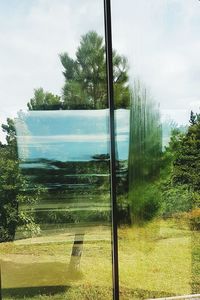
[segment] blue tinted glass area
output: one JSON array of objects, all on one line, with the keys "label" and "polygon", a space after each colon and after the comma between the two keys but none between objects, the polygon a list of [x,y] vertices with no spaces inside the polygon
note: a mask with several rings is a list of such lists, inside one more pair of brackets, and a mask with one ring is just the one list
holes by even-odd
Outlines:
[{"label": "blue tinted glass area", "polygon": [[[95,223],[101,225],[104,223],[108,225],[110,221],[110,197],[109,190],[110,186],[109,165],[109,161],[110,157],[109,153],[108,116],[108,110],[69,110],[67,111],[35,111],[23,114],[15,121],[16,125],[18,152],[20,160],[20,167],[24,175],[28,177],[30,181],[45,191],[44,195],[35,206],[35,211],[36,217],[39,223],[44,223],[50,212],[54,215],[55,221],[50,225],[56,227],[69,223],[71,227],[82,226],[93,226]],[[19,210],[29,210],[29,207],[23,203],[19,206]],[[19,228],[19,235],[24,230]]]},{"label": "blue tinted glass area", "polygon": [[[108,159],[110,149],[108,129],[109,123],[108,109],[102,110],[84,110],[52,111],[33,111],[26,114],[23,114],[15,121],[17,133],[18,149],[18,153],[24,168],[29,161],[38,164],[43,159],[55,161],[66,161],[70,162],[87,161],[91,161],[100,158]],[[129,127],[129,110],[122,109],[116,111],[116,122],[118,155],[120,160],[127,159],[128,155]]]}]

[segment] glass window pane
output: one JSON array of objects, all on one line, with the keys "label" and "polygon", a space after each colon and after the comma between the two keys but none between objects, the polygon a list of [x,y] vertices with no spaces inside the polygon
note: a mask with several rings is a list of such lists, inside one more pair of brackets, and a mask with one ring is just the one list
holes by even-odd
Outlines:
[{"label": "glass window pane", "polygon": [[109,162],[110,158],[109,115],[107,100],[106,66],[104,32],[104,16],[103,1],[97,0],[74,1],[70,0],[42,1],[10,1],[0,3],[0,30],[1,40],[0,75],[1,121],[2,125],[0,151],[0,247],[1,281],[2,299],[112,299],[111,219]]},{"label": "glass window pane", "polygon": [[[118,104],[122,93],[121,78],[116,78],[115,85],[115,96],[116,116],[123,110],[124,122],[129,122],[127,135],[129,138],[128,155],[123,157],[118,156],[117,165],[117,195],[119,222],[118,226],[119,246],[120,299],[150,299],[192,295],[199,299],[200,288],[199,265],[200,252],[199,245],[199,178],[199,136],[200,120],[199,109],[200,105],[199,74],[200,67],[199,58],[200,46],[199,41],[200,19],[200,1],[159,0],[123,1],[112,1],[113,21],[113,46],[116,51],[127,58],[127,64],[123,79],[126,84],[130,102],[125,105]],[[123,137],[119,126],[120,122],[116,127],[116,135],[117,141]]]}]

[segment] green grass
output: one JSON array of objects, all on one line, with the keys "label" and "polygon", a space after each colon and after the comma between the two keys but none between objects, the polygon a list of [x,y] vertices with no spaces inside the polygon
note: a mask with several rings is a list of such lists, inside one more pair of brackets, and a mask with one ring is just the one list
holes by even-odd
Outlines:
[{"label": "green grass", "polygon": [[[60,300],[64,299],[99,300],[107,300],[112,299],[111,247],[110,242],[110,227],[96,227],[85,229],[84,251],[81,260],[81,272],[75,276],[68,270],[73,240],[73,232],[69,230],[56,235],[53,233],[46,236],[23,240],[12,243],[5,243],[0,245],[0,254],[2,273],[2,283],[4,290],[4,299]],[[199,271],[200,257],[199,244],[200,238],[198,232],[194,233],[189,230],[186,224],[178,224],[174,221],[155,220],[143,226],[125,227],[119,229],[119,247],[121,300],[141,299],[188,294],[194,292],[194,284],[198,290],[200,277]]]}]

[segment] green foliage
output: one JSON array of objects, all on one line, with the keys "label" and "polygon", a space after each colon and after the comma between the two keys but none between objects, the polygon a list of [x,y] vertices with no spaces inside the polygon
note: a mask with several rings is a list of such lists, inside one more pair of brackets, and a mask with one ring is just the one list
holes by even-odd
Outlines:
[{"label": "green foliage", "polygon": [[[35,232],[36,226],[34,222],[34,218],[33,205],[36,203],[41,192],[41,189],[37,186],[32,186],[27,177],[23,176],[20,171],[19,166],[19,161],[17,157],[17,148],[15,131],[14,124],[13,120],[7,118],[7,124],[2,125],[3,130],[8,134],[6,136],[7,144],[3,145],[2,143],[0,146],[0,242],[9,241],[14,239],[16,231],[17,226],[23,226],[25,233],[28,229],[31,234]],[[25,203],[30,207],[29,211],[24,211],[23,213],[19,211],[19,205],[23,205]]]},{"label": "green foliage", "polygon": [[[39,206],[41,203],[44,210],[36,209],[35,220],[37,224],[50,224],[54,226],[60,224],[74,223],[75,224],[96,222],[102,224],[102,222],[108,222],[110,215],[110,210],[108,206],[110,199],[109,180],[109,176],[101,176],[101,174],[108,174],[109,170],[109,163],[107,157],[106,158],[95,156],[96,160],[76,162],[66,162],[46,160],[37,160],[35,168],[34,166],[35,162],[29,162],[30,168],[26,167],[23,171],[23,173],[26,177],[31,178],[31,182],[36,185],[41,184],[46,188],[44,197],[40,197]],[[42,162],[43,168],[38,167],[36,166]],[[66,176],[67,174],[71,176]]]},{"label": "green foliage", "polygon": [[[106,67],[105,47],[103,43],[103,38],[93,31],[91,31],[81,37],[80,45],[77,50],[75,59],[70,58],[68,54],[64,53],[60,55],[61,62],[64,68],[63,74],[65,78],[65,84],[63,90],[63,107],[66,109],[102,109],[108,107],[107,98],[107,90]],[[129,100],[130,96],[128,82],[128,76],[127,72],[128,70],[126,58],[117,54],[114,50],[113,52],[113,75],[114,87],[116,102],[116,108],[125,108],[129,107]]]},{"label": "green foliage", "polygon": [[7,119],[7,124],[2,125],[3,131],[7,133],[6,137],[7,143],[6,145],[0,145],[0,242],[7,240],[13,240],[15,233],[15,229],[18,221],[18,217],[17,213],[18,205],[17,196],[19,191],[20,179],[18,166],[17,155],[17,147],[16,143],[14,123],[12,119]]},{"label": "green foliage", "polygon": [[131,208],[132,223],[136,223],[141,224],[146,221],[149,221],[156,216],[157,216],[160,206],[160,196],[161,198],[159,187],[157,182],[142,182],[134,185],[134,189],[132,189],[129,193],[129,200]]},{"label": "green foliage", "polygon": [[200,114],[195,115],[191,112],[190,125],[188,129],[187,133],[180,138],[179,146],[176,151],[176,155],[174,163],[174,169],[173,180],[174,184],[185,184],[193,190],[200,193]]},{"label": "green foliage", "polygon": [[[93,31],[91,31],[81,37],[80,44],[76,52],[76,58],[72,59],[67,53],[60,54],[60,59],[64,69],[63,74],[65,78],[65,83],[63,89],[63,93],[62,97],[53,94],[49,92],[45,92],[42,88],[35,89],[33,98],[27,104],[29,110],[48,110],[71,109],[102,109],[108,107],[107,92],[106,58],[105,51],[105,46],[103,43],[103,38]],[[116,108],[128,108],[130,99],[130,91],[128,83],[128,72],[127,59],[113,51],[113,78]]]},{"label": "green foliage", "polygon": [[176,213],[181,212],[186,212],[191,210],[192,208],[193,196],[192,192],[188,190],[188,187],[184,185],[182,186],[175,186],[169,183],[167,186],[166,181],[162,186],[162,196],[161,213],[166,217],[171,216]]},{"label": "green foliage", "polygon": [[29,110],[58,110],[62,108],[62,106],[61,97],[60,97],[49,92],[43,92],[45,91],[41,88],[34,90],[34,96],[27,104]]},{"label": "green foliage", "polygon": [[161,213],[166,216],[171,216],[175,214],[183,212],[188,213],[187,218],[191,223],[192,228],[198,228],[199,221],[198,217],[192,217],[200,206],[200,119],[199,114],[195,114],[191,111],[190,125],[185,133],[181,132],[177,127],[173,129],[169,145],[166,148],[163,154],[163,169],[161,173],[161,179],[160,186],[162,193]]},{"label": "green foliage", "polygon": [[19,189],[19,180],[20,182],[18,171],[18,164],[16,160],[9,158],[10,155],[8,147],[4,146],[5,147],[1,146],[0,149],[0,242],[7,240],[11,240],[14,238],[15,230],[18,219],[17,210],[18,204],[17,200],[17,196]]},{"label": "green foliage", "polygon": [[132,94],[130,116],[130,129],[129,152],[128,172],[129,182],[129,202],[132,209],[131,210],[132,218],[133,222],[148,220],[155,216],[159,206],[159,194],[158,183],[161,163],[162,141],[162,130],[160,120],[159,109],[151,98],[145,87],[138,81],[135,84]]},{"label": "green foliage", "polygon": [[14,122],[14,120],[9,118],[7,118],[7,124],[2,124],[3,133],[4,131],[6,134],[6,139],[7,145],[2,145],[2,149],[6,150],[5,152],[7,156],[6,157],[10,159],[17,160],[17,149],[16,132]]}]

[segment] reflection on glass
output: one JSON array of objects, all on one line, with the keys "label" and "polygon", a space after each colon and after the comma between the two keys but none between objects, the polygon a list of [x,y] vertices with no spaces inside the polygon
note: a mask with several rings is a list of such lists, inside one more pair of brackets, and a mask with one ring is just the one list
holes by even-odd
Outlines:
[{"label": "reflection on glass", "polygon": [[[198,56],[200,50],[198,42],[200,23],[200,10],[199,1],[156,1],[152,0],[131,1],[127,0],[122,8],[121,1],[112,1],[113,15],[113,45],[124,53],[129,63],[129,87],[130,103],[129,136],[129,152],[127,161],[117,160],[117,196],[119,220],[118,232],[119,244],[120,299],[156,299],[179,296],[185,299],[194,298],[199,300],[200,288],[200,272],[199,221],[200,177],[199,163],[200,155],[199,140],[200,118],[199,109],[200,105],[199,80],[196,75],[200,67]],[[114,102],[117,103],[117,94]],[[116,128],[116,137],[118,132]]]},{"label": "reflection on glass", "polygon": [[[9,1],[9,5],[0,2],[1,36],[7,39],[1,39],[2,57],[0,61],[5,67],[0,76],[7,79],[1,89],[0,96],[3,101],[3,128],[7,138],[2,133],[0,149],[0,260],[2,299],[9,299],[112,299],[111,219],[110,199],[109,140],[105,49],[103,35],[104,31],[103,2],[98,0],[73,1],[58,1]],[[116,78],[120,77],[125,62],[115,53]],[[119,155],[123,156],[128,154],[127,137],[122,134]],[[126,101],[125,90],[121,101]],[[7,84],[12,81],[12,89]]]},{"label": "reflection on glass", "polygon": [[159,197],[159,190],[156,186],[156,183],[159,178],[160,172],[160,158],[162,147],[162,130],[161,128],[159,111],[155,104],[148,94],[147,90],[143,87],[142,87],[140,82],[136,82],[134,87],[131,100],[130,134],[128,174],[129,174],[129,202],[131,206],[132,222],[135,223],[142,222],[146,220],[150,220],[155,214],[158,208]]},{"label": "reflection on glass", "polygon": [[[25,201],[19,204],[19,213],[26,214],[32,212],[39,231],[49,232],[70,227],[75,236],[69,267],[71,274],[80,275],[79,272],[85,234],[90,227],[108,225],[110,221],[109,167],[109,139],[107,126],[108,122],[108,110],[65,110],[63,111],[31,111],[26,114],[21,113],[16,121],[18,152],[21,163],[20,164],[23,174],[32,184],[43,192],[36,202],[31,205]],[[24,234],[32,236],[22,226],[17,229],[16,238],[23,238]]]},{"label": "reflection on glass", "polygon": [[[17,247],[25,247],[27,262],[22,265],[20,261],[15,265],[12,261],[7,269],[3,262],[3,285],[13,285],[18,288],[26,288],[29,293],[31,288],[51,290],[53,281],[56,286],[70,284],[71,280],[77,282],[87,276],[91,275],[87,265],[91,259],[91,266],[95,255],[101,265],[105,258],[99,251],[98,245],[93,246],[93,243],[101,243],[102,252],[110,257],[110,238],[109,234],[110,214],[109,159],[108,110],[103,110],[31,111],[27,113],[20,112],[15,122],[17,135],[18,155],[20,162],[21,175],[24,180],[19,191],[18,212],[21,221],[15,230],[15,238]],[[39,267],[41,263],[42,271],[35,277],[26,275],[28,268],[32,267],[38,273]],[[37,262],[31,261],[32,246],[42,259],[37,258]],[[49,267],[57,272],[57,279],[53,278],[49,271]],[[9,266],[17,271],[11,276],[8,272]],[[108,269],[108,275],[110,275],[109,260],[108,265],[101,266]],[[55,256],[52,261],[51,255]],[[122,156],[124,150],[122,146]],[[47,252],[44,257],[43,252]],[[83,249],[84,254],[82,259]]]}]

